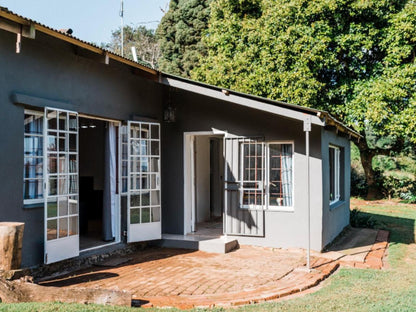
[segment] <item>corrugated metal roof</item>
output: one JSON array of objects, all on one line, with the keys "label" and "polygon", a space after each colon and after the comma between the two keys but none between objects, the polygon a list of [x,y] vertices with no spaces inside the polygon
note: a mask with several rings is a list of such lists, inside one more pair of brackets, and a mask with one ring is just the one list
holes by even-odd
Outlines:
[{"label": "corrugated metal roof", "polygon": [[[71,43],[77,44],[83,47],[88,46],[90,51],[99,52],[104,55],[107,53],[114,58],[119,61],[146,71],[154,74],[158,75],[159,72],[154,69],[149,65],[145,62],[137,63],[114,52],[104,48],[100,47],[93,43],[85,41],[67,33],[58,30],[50,27],[34,20],[17,14],[5,7],[0,6],[0,15],[13,21],[16,22],[27,25],[34,24],[37,31],[45,32],[50,35],[53,33],[64,41],[66,37]],[[44,30],[50,30],[48,32]]]},{"label": "corrugated metal roof", "polygon": [[[43,24],[15,13],[4,7],[0,7],[0,16],[21,24],[29,26],[33,24],[36,30],[47,34],[79,46],[105,56],[106,54],[114,60],[150,73],[158,77],[162,76],[169,77],[207,88],[221,91],[225,89],[219,87],[179,77],[162,72],[153,68],[144,62],[142,63],[138,63],[131,60],[104,48],[100,47],[95,44],[85,41],[76,37]],[[242,93],[227,89],[227,91],[235,95],[251,99],[272,105],[284,107],[294,110],[310,114],[318,115],[321,118],[325,119],[325,123],[329,125],[334,126],[338,129],[358,139],[363,138],[360,134],[345,125],[325,111],[287,103],[282,101],[277,101],[249,94]]]}]

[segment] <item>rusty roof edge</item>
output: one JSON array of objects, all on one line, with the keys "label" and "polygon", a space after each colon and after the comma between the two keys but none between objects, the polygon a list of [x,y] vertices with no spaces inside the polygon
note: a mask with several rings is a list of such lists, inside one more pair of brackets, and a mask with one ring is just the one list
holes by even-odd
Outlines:
[{"label": "rusty roof edge", "polygon": [[15,13],[4,7],[0,6],[0,16],[14,22],[24,25],[28,26],[32,24],[34,25],[36,30],[46,34],[65,41],[98,54],[105,56],[107,53],[110,58],[114,60],[144,71],[151,74],[156,76],[160,73],[158,71],[152,68],[139,63],[133,61],[115,53],[111,51],[100,47],[96,45],[55,29],[40,23],[34,20],[24,17]]}]

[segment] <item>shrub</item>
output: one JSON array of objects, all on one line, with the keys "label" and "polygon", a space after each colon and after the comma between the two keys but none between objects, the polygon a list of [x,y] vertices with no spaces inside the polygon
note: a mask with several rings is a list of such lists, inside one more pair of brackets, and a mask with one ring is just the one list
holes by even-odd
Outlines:
[{"label": "shrub", "polygon": [[377,224],[377,222],[373,217],[366,214],[362,212],[356,208],[354,208],[350,213],[350,224],[352,227],[361,228],[374,228]]}]

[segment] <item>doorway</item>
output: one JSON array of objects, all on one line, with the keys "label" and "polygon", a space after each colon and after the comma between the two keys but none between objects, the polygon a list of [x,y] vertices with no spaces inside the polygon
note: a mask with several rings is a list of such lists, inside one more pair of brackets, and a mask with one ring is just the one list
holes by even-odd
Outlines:
[{"label": "doorway", "polygon": [[186,216],[184,234],[189,234],[209,236],[221,236],[223,233],[223,174],[224,170],[223,163],[223,135],[211,133],[196,133],[194,134],[185,134],[185,218]]},{"label": "doorway", "polygon": [[119,225],[118,211],[119,203],[118,197],[117,178],[118,141],[117,136],[118,128],[115,123],[103,120],[84,117],[79,117],[79,217],[80,239],[80,250],[84,251],[101,247],[108,244],[119,242],[119,237],[117,229]]}]

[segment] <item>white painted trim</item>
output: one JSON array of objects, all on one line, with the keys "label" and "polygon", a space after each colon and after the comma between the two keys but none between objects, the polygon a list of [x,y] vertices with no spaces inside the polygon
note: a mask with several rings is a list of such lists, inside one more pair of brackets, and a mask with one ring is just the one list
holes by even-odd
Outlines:
[{"label": "white painted trim", "polygon": [[118,244],[121,242],[119,241],[115,241],[111,242],[97,246],[92,247],[80,250],[80,254],[93,250],[104,248],[112,245]]},{"label": "white painted trim", "polygon": [[[183,156],[184,154],[183,162],[184,174],[183,172],[184,182],[184,222],[183,235],[190,233],[195,230],[195,169],[194,148],[194,144],[195,136],[210,136],[217,137],[221,136],[224,137],[227,132],[225,131],[220,131],[216,129],[211,130],[213,131],[205,131],[183,132]],[[225,223],[225,217],[223,221]]]}]

